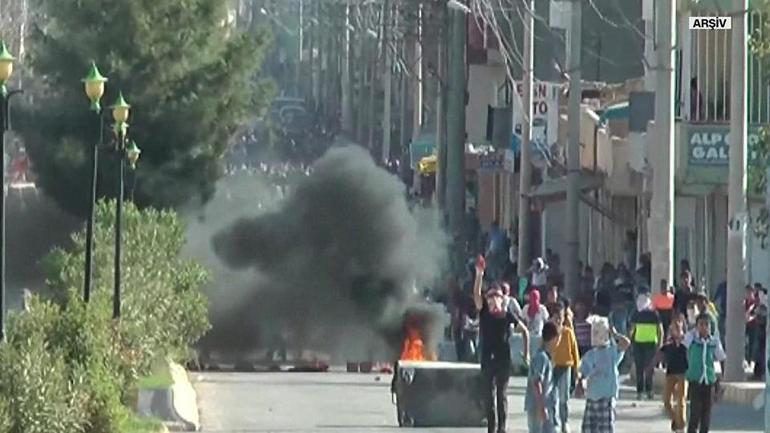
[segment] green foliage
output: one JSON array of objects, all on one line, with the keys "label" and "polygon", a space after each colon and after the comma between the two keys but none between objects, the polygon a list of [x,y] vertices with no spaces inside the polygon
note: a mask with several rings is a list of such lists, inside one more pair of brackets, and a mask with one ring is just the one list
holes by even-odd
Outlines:
[{"label": "green foliage", "polygon": [[[764,197],[767,192],[767,168],[770,164],[770,129],[766,127],[760,131],[760,139],[753,150],[758,154],[755,163],[748,165],[748,181],[749,193]],[[764,21],[762,26],[754,29],[749,42],[752,53],[763,66],[770,66],[770,23]],[[752,223],[752,228],[755,234],[760,240],[763,249],[770,247],[770,210],[766,206],[762,206],[759,216]],[[755,7],[766,12],[770,12],[770,1],[757,2]]]},{"label": "green foliage", "polygon": [[132,418],[129,422],[125,431],[125,433],[147,433],[160,432],[162,425],[162,423],[154,419],[140,418]]},{"label": "green foliage", "polygon": [[0,430],[9,433],[84,432],[87,416],[82,406],[87,397],[81,388],[73,386],[76,382],[69,377],[64,357],[60,351],[50,346],[43,332],[35,331],[23,338],[11,331],[14,341],[0,349],[0,395],[11,397],[2,405],[5,412],[5,421],[0,424],[5,430]]},{"label": "green foliage", "polygon": [[[749,193],[757,196],[764,197],[767,192],[767,168],[770,164],[770,129],[764,127],[760,132],[760,139],[753,149],[757,155],[756,162],[748,165],[748,183]],[[755,235],[759,238],[763,249],[767,248],[770,234],[770,214],[767,206],[762,206],[759,213],[758,217],[753,220],[751,225]]]},{"label": "green foliage", "polygon": [[[178,357],[187,353],[187,348],[209,329],[206,298],[200,289],[209,277],[207,271],[197,263],[179,258],[185,239],[183,226],[173,212],[150,209],[140,210],[130,203],[126,203],[123,214],[122,287],[122,300],[120,338],[127,351],[123,356],[133,358],[137,354],[146,354],[133,367],[144,373],[149,371],[153,360],[169,356]],[[92,301],[104,306],[105,314],[111,311],[114,283],[114,235],[115,201],[99,201],[96,211],[94,235],[94,272]],[[60,301],[69,302],[82,297],[85,239],[82,232],[73,236],[74,248],[70,251],[56,249],[43,261],[50,289]]]},{"label": "green foliage", "polygon": [[[26,114],[17,118],[16,126],[21,128],[42,187],[66,209],[82,214],[86,208],[90,171],[90,148],[98,139],[98,121],[89,106],[81,81],[91,60],[96,60],[103,75],[109,78],[102,106],[109,107],[121,89],[132,107],[130,133],[142,150],[136,193],[136,202],[161,207],[176,206],[196,196],[209,197],[221,172],[219,161],[235,131],[263,109],[272,88],[256,78],[271,36],[265,32],[245,33],[226,25],[228,1],[215,0],[39,0],[43,17],[31,40],[31,63],[38,81],[42,79],[48,90]],[[114,196],[117,189],[114,177],[115,157],[102,155],[101,196]]]},{"label": "green foliage", "polygon": [[[208,329],[207,306],[200,290],[208,275],[198,264],[180,259],[178,255],[184,241],[184,229],[173,213],[150,210],[141,211],[128,203],[124,213],[123,314],[119,321],[112,320],[112,283],[114,202],[100,202],[97,208],[95,229],[94,290],[89,305],[82,301],[84,242],[82,233],[75,234],[73,250],[55,249],[45,260],[47,280],[56,302],[33,297],[26,312],[10,316],[6,342],[0,346],[0,433],[76,432],[89,433],[123,433],[136,426],[127,406],[139,375],[150,373],[154,360],[179,356]],[[5,401],[1,396],[14,396]]]}]

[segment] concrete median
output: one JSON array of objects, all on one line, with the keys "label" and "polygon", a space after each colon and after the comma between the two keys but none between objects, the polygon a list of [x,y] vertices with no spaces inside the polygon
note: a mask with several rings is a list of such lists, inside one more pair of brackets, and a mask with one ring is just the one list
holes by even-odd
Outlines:
[{"label": "concrete median", "polygon": [[196,392],[184,367],[175,363],[169,363],[169,370],[174,383],[170,387],[155,389],[140,389],[137,404],[137,412],[142,416],[153,417],[161,420],[170,431],[196,431],[200,430],[200,424]]}]

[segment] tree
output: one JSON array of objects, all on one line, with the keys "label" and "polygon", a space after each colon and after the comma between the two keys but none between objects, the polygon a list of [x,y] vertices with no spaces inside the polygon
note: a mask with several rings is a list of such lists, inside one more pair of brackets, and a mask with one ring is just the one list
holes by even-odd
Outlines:
[{"label": "tree", "polygon": [[[136,200],[140,205],[177,206],[195,197],[208,198],[213,193],[215,181],[221,176],[220,160],[236,130],[262,110],[272,88],[256,78],[270,34],[260,31],[248,33],[237,30],[228,20],[228,4],[219,0],[41,0],[41,18],[33,33],[31,52],[31,64],[38,80],[44,80],[46,90],[17,122],[27,142],[28,150],[43,189],[68,210],[82,214],[87,207],[90,170],[90,148],[99,138],[98,120],[88,108],[81,81],[93,59],[109,79],[102,106],[109,107],[121,90],[132,105],[130,133],[142,149],[142,160],[137,173]],[[99,195],[114,196],[117,189],[115,178],[116,158],[102,151]]]},{"label": "tree", "polygon": [[[124,208],[123,227],[121,332],[132,350],[143,355],[139,367],[149,367],[154,358],[168,356],[179,357],[209,329],[207,302],[201,287],[208,281],[208,273],[196,262],[180,258],[181,250],[185,242],[185,228],[174,212],[150,209],[140,210],[130,203]],[[115,202],[100,201],[96,210],[94,241],[96,246],[94,257],[94,291],[91,303],[110,315],[112,310],[113,280]],[[82,298],[85,239],[84,231],[73,235],[73,248],[68,250],[56,248],[44,259],[43,266],[49,290],[65,307]]]},{"label": "tree", "polygon": [[[754,162],[748,165],[748,177],[747,182],[750,194],[764,197],[767,192],[767,168],[770,164],[770,129],[766,126],[761,129],[759,140],[751,150],[756,156]],[[751,53],[760,63],[764,67],[770,66],[770,23],[763,22],[760,26],[754,28],[751,35],[750,44]],[[764,202],[760,209],[759,216],[752,221],[752,228],[755,234],[760,240],[762,249],[770,248],[770,211]],[[770,13],[770,2],[765,1],[755,6],[764,14]],[[760,68],[760,71],[765,71],[765,68]]]}]

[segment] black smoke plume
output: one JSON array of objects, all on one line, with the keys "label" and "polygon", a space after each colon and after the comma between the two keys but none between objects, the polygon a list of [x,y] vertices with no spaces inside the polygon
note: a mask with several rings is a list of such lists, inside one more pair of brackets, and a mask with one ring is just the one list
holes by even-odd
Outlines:
[{"label": "black smoke plume", "polygon": [[440,325],[438,309],[421,304],[422,287],[437,281],[447,258],[447,241],[434,212],[409,209],[404,185],[394,176],[377,166],[363,149],[353,146],[332,149],[314,164],[312,174],[301,180],[277,210],[254,217],[240,219],[214,236],[212,242],[217,256],[232,270],[253,270],[260,278],[255,282],[253,295],[239,306],[240,313],[233,311],[231,318],[248,317],[252,324],[241,323],[242,327],[259,326],[263,335],[289,329],[296,344],[318,345],[337,353],[368,355],[387,347],[391,356],[400,346],[405,314],[424,316],[426,338],[435,343]]}]

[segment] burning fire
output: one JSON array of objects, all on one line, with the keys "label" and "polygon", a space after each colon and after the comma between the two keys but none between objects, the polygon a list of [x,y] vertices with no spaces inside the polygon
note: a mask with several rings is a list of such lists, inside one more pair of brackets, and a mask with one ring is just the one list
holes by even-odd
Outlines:
[{"label": "burning fire", "polygon": [[436,361],[436,357],[434,353],[429,353],[425,348],[421,333],[414,325],[407,325],[406,330],[406,335],[403,344],[400,360],[421,361]]}]

